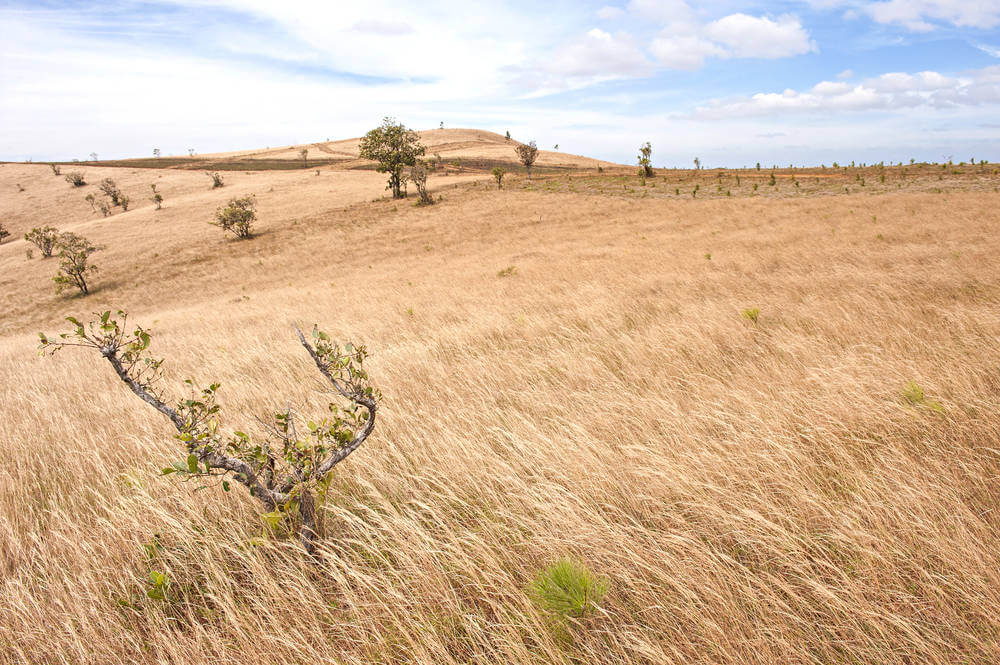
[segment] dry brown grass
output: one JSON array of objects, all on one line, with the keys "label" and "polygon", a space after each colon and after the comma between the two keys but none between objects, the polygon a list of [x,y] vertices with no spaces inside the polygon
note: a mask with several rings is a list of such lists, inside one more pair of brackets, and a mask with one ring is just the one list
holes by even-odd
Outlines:
[{"label": "dry brown grass", "polygon": [[[427,209],[380,200],[382,178],[370,173],[244,175],[212,193],[202,173],[163,175],[164,211],[145,206],[105,220],[56,207],[32,212],[5,193],[0,204],[18,238],[26,226],[52,222],[106,244],[92,297],[56,298],[47,282],[55,261],[25,260],[23,241],[0,244],[0,400],[0,585],[0,660],[12,663],[471,663],[993,663],[1000,660],[1000,452],[1000,277],[997,194],[990,191],[889,193],[772,199],[678,200],[493,189],[436,179],[444,201]],[[65,352],[47,360],[35,356],[36,330],[61,331],[60,316],[122,306],[157,332],[153,349],[168,358],[168,386],[178,398],[180,379],[221,380],[224,420],[235,427],[290,400],[307,413],[325,400],[289,324],[318,322],[338,337],[368,343],[373,377],[386,396],[382,420],[366,446],[337,469],[321,564],[307,563],[294,540],[250,544],[261,532],[256,503],[237,492],[203,491],[155,472],[180,456],[167,422],[128,393],[99,358]],[[611,581],[601,610],[565,634],[551,629],[524,589],[538,568],[568,553]],[[241,243],[206,224],[219,201],[247,190],[259,195],[262,236]],[[0,166],[0,188],[24,181],[29,196],[48,185],[28,179],[38,167]],[[167,571],[174,583],[168,603],[144,598],[149,570]],[[943,409],[907,402],[902,393],[912,379]],[[740,315],[753,306],[761,310],[756,325]],[[161,547],[150,559],[143,548],[157,536]]]}]

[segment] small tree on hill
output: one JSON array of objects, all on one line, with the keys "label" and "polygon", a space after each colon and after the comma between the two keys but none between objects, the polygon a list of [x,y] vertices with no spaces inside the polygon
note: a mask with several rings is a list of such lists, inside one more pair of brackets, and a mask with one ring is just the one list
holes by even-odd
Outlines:
[{"label": "small tree on hill", "polygon": [[97,267],[89,264],[89,257],[94,253],[103,249],[103,247],[94,245],[84,237],[68,232],[60,235],[57,244],[59,251],[60,264],[58,273],[53,279],[56,285],[56,292],[60,293],[64,288],[75,287],[84,295],[89,294],[89,286],[87,282],[87,276],[98,271]]},{"label": "small tree on hill", "polygon": [[211,223],[232,233],[239,239],[246,239],[252,237],[253,231],[253,224],[256,219],[256,200],[253,194],[247,196],[234,198],[230,200],[226,207],[217,209],[216,214],[216,221]]},{"label": "small tree on hill", "polygon": [[1,222],[0,224],[0,243],[4,242],[5,239],[11,235],[6,229]]},{"label": "small tree on hill", "polygon": [[153,150],[153,154],[155,158],[160,158],[161,154],[161,150],[158,148],[154,148]]},{"label": "small tree on hill", "polygon": [[417,133],[396,122],[394,118],[385,117],[381,126],[368,132],[360,141],[360,158],[377,161],[376,170],[381,173],[389,173],[387,189],[391,189],[394,200],[405,196],[402,191],[404,169],[414,165],[418,157],[425,154],[425,148],[420,142]]},{"label": "small tree on hill", "polygon": [[160,210],[162,205],[163,198],[161,194],[156,190],[157,185],[155,183],[150,185],[152,191],[152,195],[150,199],[154,204],[156,210]]},{"label": "small tree on hill", "polygon": [[205,172],[211,178],[213,183],[212,186],[213,189],[223,187],[224,185],[222,176],[217,172]]},{"label": "small tree on hill", "polygon": [[538,152],[536,142],[533,140],[526,144],[519,144],[514,147],[520,162],[527,170],[528,178],[531,179],[531,169],[537,158]]},{"label": "small tree on hill", "polygon": [[61,171],[60,167],[56,164],[54,163],[50,163],[50,167],[52,170],[54,175],[57,176],[61,175]]},{"label": "small tree on hill", "polygon": [[420,197],[418,203],[420,205],[432,205],[434,201],[427,188],[428,169],[422,160],[418,160],[414,165],[410,167],[409,180],[413,182],[417,190]]},{"label": "small tree on hill", "polygon": [[51,257],[59,239],[58,229],[51,226],[40,227],[32,228],[30,232],[24,235],[24,239],[38,247],[43,258]]},{"label": "small tree on hill", "polygon": [[638,164],[640,168],[640,173],[645,177],[651,177],[653,173],[651,156],[652,152],[651,144],[648,141],[641,146],[640,147],[640,153],[638,157]]},{"label": "small tree on hill", "polygon": [[304,148],[299,151],[299,154],[303,161],[304,165],[304,168],[308,166],[307,158],[308,154],[308,149]]},{"label": "small tree on hill", "polygon": [[53,340],[40,332],[40,352],[52,354],[65,347],[81,347],[99,353],[134,394],[170,420],[187,455],[160,472],[206,481],[219,480],[223,491],[230,491],[230,479],[244,486],[267,512],[261,515],[274,532],[285,526],[290,533],[297,529],[303,548],[312,555],[316,551],[316,540],[322,536],[320,505],[326,498],[331,484],[333,468],[361,446],[374,430],[380,394],[372,385],[363,364],[368,354],[363,346],[338,345],[325,333],[313,327],[311,343],[296,326],[298,338],[323,378],[329,383],[338,399],[330,403],[327,416],[303,424],[289,408],[275,414],[256,437],[238,430],[225,434],[218,425],[220,408],[215,399],[220,386],[217,382],[171,407],[159,387],[161,360],[150,355],[151,332],[139,326],[127,326],[127,314],[120,310],[114,318],[108,310],[86,325],[69,316],[68,320],[75,328]]},{"label": "small tree on hill", "polygon": [[492,169],[492,173],[497,183],[498,189],[502,189],[502,183],[506,170],[499,166]]}]

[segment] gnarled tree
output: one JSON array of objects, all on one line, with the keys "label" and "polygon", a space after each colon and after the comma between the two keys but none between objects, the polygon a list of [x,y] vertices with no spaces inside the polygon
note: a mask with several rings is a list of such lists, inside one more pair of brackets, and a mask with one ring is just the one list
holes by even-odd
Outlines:
[{"label": "gnarled tree", "polygon": [[74,286],[84,295],[89,294],[88,276],[98,270],[96,266],[89,264],[89,257],[94,253],[103,249],[103,247],[93,245],[88,239],[70,232],[58,235],[57,246],[59,250],[60,263],[57,275],[53,277],[56,287],[56,292],[60,293],[64,288]]},{"label": "gnarled tree", "polygon": [[425,147],[420,143],[418,134],[391,118],[385,117],[381,126],[368,132],[360,141],[360,158],[377,161],[376,171],[389,174],[387,189],[391,190],[394,199],[405,198],[402,188],[404,181],[404,168],[415,165],[417,158],[425,154]]},{"label": "gnarled tree", "polygon": [[537,158],[538,152],[536,142],[533,140],[526,144],[516,144],[515,150],[521,163],[527,170],[529,180],[531,176],[531,169]]},{"label": "gnarled tree", "polygon": [[362,364],[367,356],[364,346],[338,345],[325,333],[313,327],[311,343],[296,326],[295,330],[301,343],[339,400],[329,403],[329,415],[316,422],[307,422],[304,436],[298,435],[297,418],[289,407],[275,414],[265,433],[256,440],[242,430],[223,435],[218,424],[217,382],[173,407],[166,402],[159,387],[162,359],[155,359],[150,353],[151,332],[139,326],[128,327],[127,314],[119,310],[114,317],[108,310],[86,325],[71,317],[67,319],[75,329],[54,339],[40,332],[40,351],[52,353],[64,347],[84,347],[98,352],[134,394],[169,419],[187,453],[185,459],[163,469],[161,473],[220,480],[224,491],[230,491],[229,478],[240,484],[265,507],[264,519],[274,527],[284,521],[298,528],[300,541],[307,552],[314,554],[322,523],[317,513],[317,499],[325,499],[333,468],[361,446],[373,431],[380,395],[372,386]]}]

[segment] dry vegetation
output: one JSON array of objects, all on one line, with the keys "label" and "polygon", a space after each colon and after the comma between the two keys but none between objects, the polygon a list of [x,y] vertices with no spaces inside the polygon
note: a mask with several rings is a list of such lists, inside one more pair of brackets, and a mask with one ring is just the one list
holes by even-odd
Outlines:
[{"label": "dry vegetation", "polygon": [[[1000,660],[1000,274],[996,175],[935,174],[922,186],[844,192],[839,182],[821,196],[800,196],[780,177],[779,196],[676,197],[673,181],[700,182],[707,196],[714,173],[659,172],[641,189],[636,175],[598,174],[523,179],[509,173],[499,191],[488,174],[429,178],[434,207],[384,200],[384,177],[364,171],[228,172],[224,189],[211,191],[201,171],[86,168],[88,184],[112,176],[127,193],[157,182],[167,201],[159,212],[149,202],[105,219],[91,213],[83,195],[42,165],[0,165],[0,212],[18,240],[30,227],[54,224],[106,246],[91,296],[74,299],[52,293],[53,259],[26,260],[23,240],[0,244],[0,453],[0,661],[12,663],[813,663],[993,663]],[[293,403],[305,412],[323,408],[327,399],[294,338],[293,321],[368,344],[371,375],[385,397],[372,439],[336,470],[318,565],[294,541],[268,536],[251,498],[156,475],[180,453],[167,424],[126,390],[97,357],[67,353],[39,359],[35,332],[64,330],[63,314],[85,315],[118,306],[154,330],[173,397],[182,378],[219,382],[224,425]],[[567,627],[556,626],[533,604],[530,587],[539,569],[566,556],[583,563],[609,584],[600,608]],[[260,233],[249,241],[230,240],[208,224],[217,205],[252,191],[259,199]]]}]

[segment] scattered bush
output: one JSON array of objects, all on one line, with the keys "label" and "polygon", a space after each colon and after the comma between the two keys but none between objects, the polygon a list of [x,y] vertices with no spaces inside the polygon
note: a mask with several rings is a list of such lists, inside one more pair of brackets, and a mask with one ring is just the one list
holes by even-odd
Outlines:
[{"label": "scattered bush", "polygon": [[217,209],[216,214],[216,221],[211,223],[232,233],[238,238],[245,239],[252,237],[252,230],[253,224],[256,219],[256,200],[253,194],[247,196],[234,198],[230,200],[226,207]]},{"label": "scattered bush", "polygon": [[121,201],[122,193],[113,179],[109,178],[104,178],[99,185],[99,190],[109,197],[113,206],[117,206],[121,205]]},{"label": "scattered bush", "polygon": [[157,185],[155,183],[150,185],[152,191],[152,195],[150,199],[155,205],[155,210],[160,210],[162,205],[163,199],[162,195],[156,190]]},{"label": "scattered bush", "polygon": [[130,201],[129,197],[123,193],[119,193],[119,205],[122,207],[123,211],[127,211]]},{"label": "scattered bush", "polygon": [[390,174],[386,189],[391,190],[393,199],[405,198],[405,194],[402,189],[404,182],[404,169],[415,165],[418,157],[425,154],[425,147],[420,143],[418,134],[387,116],[380,126],[370,131],[360,140],[360,158],[377,161],[376,172]]},{"label": "scattered bush", "polygon": [[512,265],[498,271],[497,276],[503,278],[512,276],[517,273],[517,266]]},{"label": "scattered bush", "polygon": [[531,179],[531,169],[537,158],[538,152],[536,142],[533,140],[526,144],[519,144],[514,147],[520,163],[527,169],[528,178]]},{"label": "scattered bush", "polygon": [[593,575],[584,564],[564,558],[538,572],[528,589],[529,595],[539,609],[559,619],[582,618],[598,606],[603,599],[608,589],[608,578]]},{"label": "scattered bush", "polygon": [[[327,417],[299,425],[305,436],[298,437],[297,418],[289,408],[275,414],[256,441],[243,430],[225,434],[218,428],[219,408],[216,399],[219,383],[215,383],[173,407],[164,402],[157,386],[163,361],[150,355],[151,332],[139,326],[128,327],[126,313],[119,311],[114,319],[108,310],[86,325],[71,317],[67,319],[75,329],[53,340],[40,332],[40,351],[51,354],[66,346],[89,347],[108,360],[118,377],[141,399],[168,418],[177,431],[176,438],[184,444],[186,456],[160,472],[191,478],[220,480],[223,491],[230,491],[230,479],[244,486],[268,511],[261,516],[273,531],[286,524],[290,533],[298,530],[301,544],[311,554],[315,552],[317,538],[323,534],[317,504],[325,500],[331,484],[333,468],[364,443],[374,429],[380,394],[371,384],[363,364],[368,355],[364,347],[339,346],[325,333],[314,327],[310,344],[296,326],[299,339],[321,374],[344,401],[330,403]],[[164,588],[159,579],[151,578],[154,588]]]},{"label": "scattered bush", "polygon": [[87,275],[98,271],[97,267],[89,264],[89,257],[94,253],[103,249],[103,247],[93,245],[84,237],[68,232],[59,235],[57,243],[60,261],[59,272],[53,279],[56,285],[56,292],[60,293],[65,288],[75,286],[84,295],[89,294],[89,287],[87,281]]},{"label": "scattered bush", "polygon": [[212,186],[213,189],[223,187],[224,185],[222,176],[217,172],[205,172],[211,178],[213,183]]},{"label": "scattered bush", "polygon": [[65,176],[65,180],[75,187],[79,187],[87,185],[83,173],[78,171],[72,171]]},{"label": "scattered bush", "polygon": [[498,189],[502,189],[502,183],[506,170],[499,166],[492,169],[492,174],[496,180]]},{"label": "scattered bush", "polygon": [[649,177],[653,175],[651,156],[652,150],[650,142],[647,142],[640,146],[640,152],[638,158],[638,165],[640,168],[640,174],[644,177]]},{"label": "scattered bush", "polygon": [[45,226],[40,228],[36,227],[24,235],[25,240],[35,245],[40,251],[43,258],[51,257],[59,239],[58,229],[51,226]]},{"label": "scattered bush", "polygon": [[299,154],[303,161],[305,167],[309,166],[308,165],[307,159],[308,153],[308,149],[304,148],[300,150],[299,149]]},{"label": "scattered bush", "polygon": [[0,243],[4,242],[7,237],[11,235],[9,231],[4,227],[2,223],[0,223]]},{"label": "scattered bush", "polygon": [[51,168],[54,175],[57,176],[61,175],[61,171],[60,167],[56,164],[54,163],[50,163],[50,168]]}]

